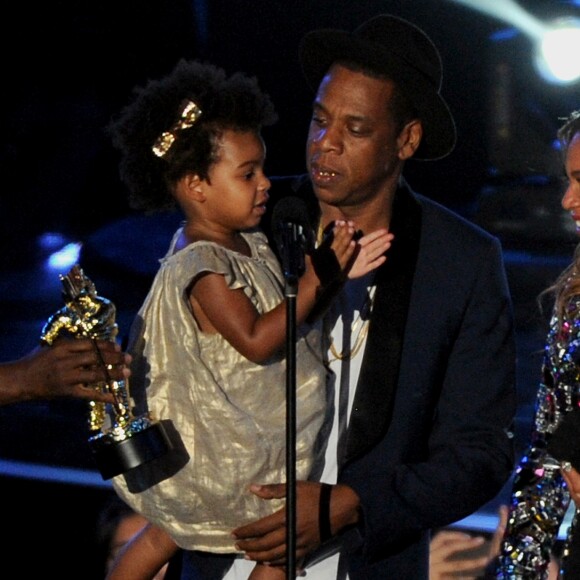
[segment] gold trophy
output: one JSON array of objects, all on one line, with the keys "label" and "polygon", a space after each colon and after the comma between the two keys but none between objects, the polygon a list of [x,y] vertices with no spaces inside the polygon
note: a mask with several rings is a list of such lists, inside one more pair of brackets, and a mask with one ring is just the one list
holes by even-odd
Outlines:
[{"label": "gold trophy", "polygon": [[110,392],[114,397],[114,404],[90,401],[89,429],[91,434],[88,441],[100,473],[105,480],[128,471],[163,455],[171,450],[172,444],[162,424],[154,421],[148,415],[134,416],[131,410],[128,379],[121,381],[112,381],[97,345],[97,340],[115,340],[118,330],[115,305],[109,300],[98,295],[94,284],[83,272],[79,265],[74,265],[67,275],[60,275],[65,305],[48,319],[41,333],[41,344],[50,345],[59,337],[90,338],[93,342],[95,350],[106,380],[89,386],[101,392]]}]

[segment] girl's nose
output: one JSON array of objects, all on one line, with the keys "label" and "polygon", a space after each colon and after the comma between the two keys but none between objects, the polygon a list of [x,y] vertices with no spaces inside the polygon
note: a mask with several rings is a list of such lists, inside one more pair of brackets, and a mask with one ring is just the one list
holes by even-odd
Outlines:
[{"label": "girl's nose", "polygon": [[270,188],[271,186],[271,182],[268,177],[264,175],[259,187],[260,190],[265,191],[267,192]]},{"label": "girl's nose", "polygon": [[580,207],[580,188],[577,183],[569,183],[565,191],[561,201],[561,204],[564,210],[569,211],[576,207]]}]

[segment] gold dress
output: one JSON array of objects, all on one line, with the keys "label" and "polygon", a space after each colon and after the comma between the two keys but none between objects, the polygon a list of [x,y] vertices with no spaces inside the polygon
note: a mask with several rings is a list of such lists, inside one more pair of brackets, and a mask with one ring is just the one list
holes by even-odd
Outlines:
[{"label": "gold dress", "polygon": [[[165,529],[181,548],[226,553],[235,551],[231,530],[283,507],[283,500],[261,501],[247,490],[251,483],[285,482],[286,478],[286,380],[285,349],[263,364],[253,363],[240,354],[220,335],[201,332],[192,315],[187,296],[190,283],[203,272],[223,273],[229,288],[242,289],[260,313],[268,312],[284,300],[284,278],[277,260],[262,233],[255,231],[242,234],[252,251],[249,258],[211,242],[196,242],[174,253],[175,244],[181,233],[178,229],[132,327],[128,350],[133,355],[131,393],[144,392],[150,414],[159,420],[171,420],[179,433],[190,458],[176,474],[137,493],[131,492],[123,475],[113,478],[113,487],[123,499],[152,522]],[[296,447],[296,478],[306,480],[312,464],[314,443],[322,422],[325,408],[325,386],[327,372],[322,360],[321,329],[318,325],[297,329],[296,361],[297,408]]]}]

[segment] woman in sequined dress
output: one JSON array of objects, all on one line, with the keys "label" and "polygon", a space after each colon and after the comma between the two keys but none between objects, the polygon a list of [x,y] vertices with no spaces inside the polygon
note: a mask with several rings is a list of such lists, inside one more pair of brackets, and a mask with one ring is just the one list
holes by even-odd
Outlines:
[{"label": "woman in sequined dress", "polygon": [[[547,578],[547,569],[558,532],[571,500],[580,505],[580,481],[580,474],[566,462],[561,464],[547,450],[550,440],[565,415],[580,405],[580,244],[578,244],[571,263],[560,275],[554,284],[544,292],[553,295],[554,307],[546,342],[530,443],[517,468],[511,496],[509,519],[500,552],[496,578],[501,579],[541,580]],[[580,110],[572,113],[558,132],[566,172],[567,184],[561,203],[563,208],[569,212],[576,225],[576,231],[580,236]],[[580,516],[575,513],[562,554],[561,578],[580,578],[580,532],[576,531],[580,523]]]}]

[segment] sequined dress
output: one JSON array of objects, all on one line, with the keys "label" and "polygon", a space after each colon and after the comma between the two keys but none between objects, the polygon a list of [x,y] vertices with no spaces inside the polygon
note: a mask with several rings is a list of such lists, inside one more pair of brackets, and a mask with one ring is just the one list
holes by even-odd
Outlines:
[{"label": "sequined dress", "polygon": [[[530,443],[517,467],[512,490],[509,518],[500,553],[496,578],[503,579],[545,580],[548,576],[547,569],[554,543],[570,502],[570,496],[560,472],[559,462],[546,452],[547,443],[564,416],[579,405],[580,371],[580,296],[575,296],[568,302],[561,328],[556,313],[552,316],[544,350],[541,379],[537,395]],[[561,567],[565,569],[572,544],[577,542],[578,513],[575,513],[563,551]],[[572,578],[568,574],[560,577]],[[573,546],[576,551],[580,546]]]},{"label": "sequined dress", "polygon": [[[168,532],[181,548],[226,553],[235,551],[231,530],[283,507],[283,500],[261,501],[248,491],[249,484],[286,481],[286,376],[285,349],[264,364],[253,363],[236,351],[221,335],[201,332],[192,316],[186,291],[195,277],[204,272],[222,273],[230,289],[241,288],[261,314],[270,310],[284,300],[284,279],[278,262],[262,233],[257,231],[243,234],[251,250],[250,258],[211,242],[196,242],[174,253],[179,231],[175,235],[133,326],[128,350],[133,354],[131,385],[133,393],[145,389],[149,411],[158,420],[171,420],[182,438],[189,456],[187,464],[173,476],[137,493],[131,493],[123,476],[113,477],[113,485],[118,494],[135,509]],[[306,479],[311,468],[314,442],[322,423],[325,405],[326,369],[323,364],[320,327],[297,328],[296,359],[296,478]]]}]

